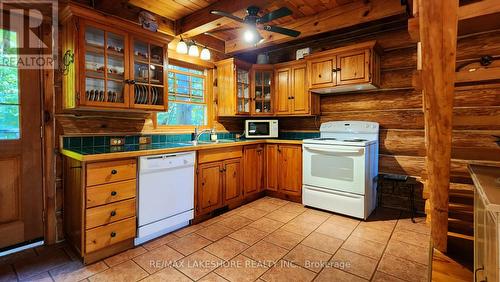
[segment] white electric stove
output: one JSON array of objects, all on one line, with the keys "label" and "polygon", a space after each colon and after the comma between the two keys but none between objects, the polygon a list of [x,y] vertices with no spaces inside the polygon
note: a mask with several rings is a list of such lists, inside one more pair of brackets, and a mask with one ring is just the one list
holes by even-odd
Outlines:
[{"label": "white electric stove", "polygon": [[378,150],[379,128],[378,123],[362,121],[335,121],[320,124],[320,138],[308,139],[303,140],[303,204],[309,206],[334,212],[358,218],[366,219],[376,206],[377,184],[376,180],[378,173]]}]

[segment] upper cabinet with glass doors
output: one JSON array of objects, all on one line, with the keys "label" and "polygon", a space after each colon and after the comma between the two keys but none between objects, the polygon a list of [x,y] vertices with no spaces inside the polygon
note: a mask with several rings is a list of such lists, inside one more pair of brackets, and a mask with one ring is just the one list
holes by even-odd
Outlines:
[{"label": "upper cabinet with glass doors", "polygon": [[252,65],[251,74],[252,79],[251,88],[251,111],[252,115],[273,115],[273,111],[272,104],[274,93],[273,89],[274,85],[273,78],[273,65],[257,65]]},{"label": "upper cabinet with glass doors", "polygon": [[95,11],[75,4],[70,4],[61,12],[61,20],[63,24],[63,46],[62,63],[63,85],[63,105],[65,109],[131,109],[149,111],[167,111],[167,81],[166,77],[167,55],[167,47],[170,37],[165,35],[144,30],[139,26],[117,18],[106,16]]}]

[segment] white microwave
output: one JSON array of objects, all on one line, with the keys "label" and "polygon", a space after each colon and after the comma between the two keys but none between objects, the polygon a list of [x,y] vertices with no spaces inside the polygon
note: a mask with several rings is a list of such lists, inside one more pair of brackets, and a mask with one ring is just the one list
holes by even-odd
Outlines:
[{"label": "white microwave", "polygon": [[278,120],[245,120],[245,138],[278,138]]}]

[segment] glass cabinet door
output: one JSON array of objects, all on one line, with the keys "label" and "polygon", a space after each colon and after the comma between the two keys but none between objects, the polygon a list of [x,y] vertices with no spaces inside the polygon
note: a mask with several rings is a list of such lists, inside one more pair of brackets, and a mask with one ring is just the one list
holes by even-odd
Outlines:
[{"label": "glass cabinet door", "polygon": [[250,101],[249,78],[249,71],[242,69],[237,67],[237,75],[236,79],[237,93],[237,110],[239,114],[250,114]]},{"label": "glass cabinet door", "polygon": [[125,93],[126,69],[125,71],[126,62],[125,45],[126,39],[126,35],[122,34],[118,34],[88,25],[86,25],[84,39],[85,44],[84,48],[85,50],[84,62],[85,74],[84,83],[85,91],[84,104],[91,105],[95,105],[116,106],[121,107],[126,106],[127,99]]},{"label": "glass cabinet door", "polygon": [[255,84],[254,91],[254,110],[256,114],[271,114],[272,112],[271,104],[272,96],[272,71],[266,71],[256,70],[254,73]]},{"label": "glass cabinet door", "polygon": [[133,59],[133,93],[134,95],[132,99],[134,107],[143,108],[147,108],[164,107],[165,103],[164,98],[165,85],[164,68],[164,59],[165,49],[161,46],[144,41],[133,39]]}]

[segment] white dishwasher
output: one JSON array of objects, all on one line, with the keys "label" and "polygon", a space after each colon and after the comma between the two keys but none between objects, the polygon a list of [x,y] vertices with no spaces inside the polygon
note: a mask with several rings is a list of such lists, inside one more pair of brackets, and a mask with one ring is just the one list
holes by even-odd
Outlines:
[{"label": "white dishwasher", "polygon": [[138,245],[182,227],[188,225],[190,220],[194,218],[194,181],[195,173],[194,169],[195,161],[195,152],[185,152],[180,153],[141,157],[139,162],[138,209],[138,230],[134,245]]}]

